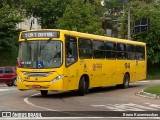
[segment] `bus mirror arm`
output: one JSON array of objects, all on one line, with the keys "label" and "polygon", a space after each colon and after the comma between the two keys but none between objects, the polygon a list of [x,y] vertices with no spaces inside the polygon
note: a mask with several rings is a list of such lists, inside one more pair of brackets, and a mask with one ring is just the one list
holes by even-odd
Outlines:
[{"label": "bus mirror arm", "polygon": [[52,39],[53,38],[49,38],[48,41],[51,41]]}]

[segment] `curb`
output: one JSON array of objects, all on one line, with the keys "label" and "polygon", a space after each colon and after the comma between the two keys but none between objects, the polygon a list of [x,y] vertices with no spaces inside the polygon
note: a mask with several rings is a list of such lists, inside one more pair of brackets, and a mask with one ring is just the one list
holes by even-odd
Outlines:
[{"label": "curb", "polygon": [[134,94],[142,97],[144,97],[152,99],[160,99],[160,95],[159,97],[158,95],[145,92],[143,91],[144,90],[140,91]]}]

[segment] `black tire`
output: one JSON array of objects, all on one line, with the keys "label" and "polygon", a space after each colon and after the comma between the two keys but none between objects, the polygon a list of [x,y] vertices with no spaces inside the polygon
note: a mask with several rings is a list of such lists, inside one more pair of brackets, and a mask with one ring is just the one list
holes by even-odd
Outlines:
[{"label": "black tire", "polygon": [[130,79],[129,74],[126,73],[124,76],[122,87],[123,89],[124,87],[124,89],[129,87],[129,85]]},{"label": "black tire", "polygon": [[88,88],[86,88],[86,83],[84,77],[81,77],[79,84],[78,94],[81,96],[84,96]]},{"label": "black tire", "polygon": [[12,81],[14,86],[17,86],[17,82],[15,77],[13,80],[14,81]]},{"label": "black tire", "polygon": [[9,87],[13,86],[13,83],[8,83],[7,86]]},{"label": "black tire", "polygon": [[48,94],[48,90],[42,90],[40,91],[42,96],[47,96]]}]

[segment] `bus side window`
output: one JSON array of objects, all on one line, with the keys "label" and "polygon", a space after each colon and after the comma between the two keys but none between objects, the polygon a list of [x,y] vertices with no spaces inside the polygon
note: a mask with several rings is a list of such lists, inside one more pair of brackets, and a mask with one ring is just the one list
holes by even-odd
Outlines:
[{"label": "bus side window", "polygon": [[65,46],[66,56],[65,54],[66,58],[66,66],[68,66],[76,62],[78,58],[77,53],[77,39],[74,37],[68,37],[70,36],[66,37]]},{"label": "bus side window", "polygon": [[145,48],[142,46],[136,46],[136,59],[139,60],[145,60]]},{"label": "bus side window", "polygon": [[126,44],[121,43],[117,43],[117,59],[126,59]]},{"label": "bus side window", "polygon": [[130,44],[127,44],[127,59],[130,60],[135,60],[136,59],[135,50],[135,46]]}]

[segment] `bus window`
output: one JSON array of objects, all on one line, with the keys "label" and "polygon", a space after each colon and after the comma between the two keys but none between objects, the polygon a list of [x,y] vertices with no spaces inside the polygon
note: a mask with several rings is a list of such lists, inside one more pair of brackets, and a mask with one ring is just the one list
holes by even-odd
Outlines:
[{"label": "bus window", "polygon": [[116,48],[116,43],[110,42],[105,42],[106,58],[112,58],[113,59],[114,58],[115,60],[116,56],[116,50],[115,52]]},{"label": "bus window", "polygon": [[135,60],[136,56],[135,55],[135,46],[133,45],[128,44],[127,47],[127,59],[130,60]]},{"label": "bus window", "polygon": [[79,47],[79,57],[82,58],[92,58],[92,47],[91,40],[90,39],[80,38],[79,39],[79,43],[78,41]]},{"label": "bus window", "polygon": [[66,37],[65,45],[66,55],[66,66],[68,66],[76,62],[78,58],[77,53],[77,39],[74,37]]},{"label": "bus window", "polygon": [[117,44],[117,59],[126,59],[126,44],[118,43]]},{"label": "bus window", "polygon": [[102,41],[98,41],[94,40],[92,41],[93,49],[93,58],[96,58],[94,59],[99,58],[105,58],[105,54],[104,47],[105,49],[104,42]]},{"label": "bus window", "polygon": [[136,59],[139,60],[144,60],[145,58],[145,48],[142,46],[136,46]]}]

